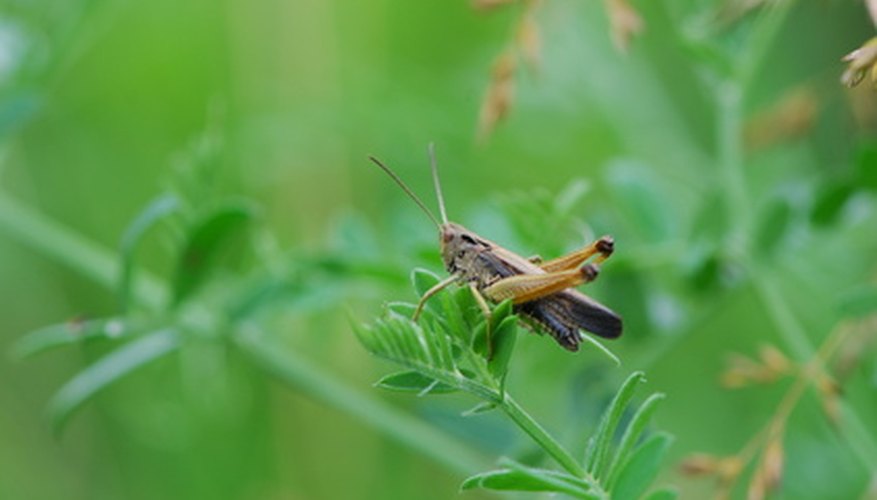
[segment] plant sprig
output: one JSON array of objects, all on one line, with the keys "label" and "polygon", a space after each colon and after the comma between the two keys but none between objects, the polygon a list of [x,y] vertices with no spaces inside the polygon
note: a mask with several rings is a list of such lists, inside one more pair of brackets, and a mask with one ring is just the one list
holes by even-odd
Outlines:
[{"label": "plant sprig", "polygon": [[[463,482],[461,489],[485,488],[494,490],[555,492],[583,499],[642,499],[658,472],[672,438],[664,433],[656,433],[644,438],[650,420],[663,394],[654,394],[635,410],[623,427],[622,421],[631,411],[630,405],[636,388],[645,378],[643,372],[635,372],[627,378],[606,410],[596,431],[589,441],[583,460],[579,461],[515,401],[504,386],[518,330],[518,318],[514,315],[509,301],[496,305],[487,320],[476,304],[468,287],[453,290],[445,290],[428,302],[419,323],[409,319],[415,305],[406,303],[391,303],[382,317],[367,325],[353,328],[362,344],[373,354],[402,366],[406,370],[385,376],[375,384],[380,387],[424,396],[459,391],[473,395],[482,401],[463,415],[470,416],[494,410],[504,413],[561,467],[562,471],[531,467],[508,459],[501,459],[499,469],[473,475]],[[411,279],[420,295],[440,280],[425,270],[415,270]],[[672,498],[676,495],[667,490],[658,490],[647,498]],[[619,431],[622,435],[619,442],[614,442]],[[488,322],[492,333],[487,338]]]}]

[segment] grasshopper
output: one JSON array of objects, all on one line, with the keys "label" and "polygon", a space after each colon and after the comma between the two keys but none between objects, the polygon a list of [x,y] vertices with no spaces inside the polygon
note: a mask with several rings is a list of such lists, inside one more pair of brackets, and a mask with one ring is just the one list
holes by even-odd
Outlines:
[{"label": "grasshopper", "polygon": [[622,333],[622,320],[615,312],[573,288],[594,280],[599,272],[599,265],[611,255],[614,249],[613,238],[604,236],[581,249],[555,259],[543,262],[538,256],[526,258],[482,237],[458,224],[448,221],[435,159],[434,148],[430,143],[429,150],[434,187],[440,210],[441,223],[405,183],[386,165],[372,155],[368,158],[390,176],[433,222],[439,231],[442,260],[449,276],[423,294],[412,317],[416,321],[427,301],[447,286],[456,283],[468,285],[484,314],[489,320],[490,310],[487,301],[497,303],[511,298],[515,313],[543,328],[564,348],[576,352],[582,339],[580,330],[585,330],[605,338],[616,338]]}]

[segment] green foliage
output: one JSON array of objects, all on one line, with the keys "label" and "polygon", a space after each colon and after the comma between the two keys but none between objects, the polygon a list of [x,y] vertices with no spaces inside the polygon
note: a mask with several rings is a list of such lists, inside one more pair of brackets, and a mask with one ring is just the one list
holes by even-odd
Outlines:
[{"label": "green foliage", "polygon": [[123,345],[81,371],[59,389],[49,404],[49,415],[55,432],[60,433],[69,416],[78,408],[100,391],[121,378],[174,351],[179,347],[179,336],[175,330],[166,329],[156,331]]},{"label": "green foliage", "polygon": [[[406,367],[425,378],[423,393],[430,392],[433,385],[470,392],[490,402],[501,402],[501,377],[511,355],[508,344],[513,343],[507,337],[517,335],[515,320],[508,302],[496,308],[491,315],[491,323],[497,326],[493,329],[502,335],[492,336],[493,352],[501,353],[501,358],[487,359],[487,346],[481,340],[486,329],[486,321],[475,318],[480,312],[468,288],[462,288],[452,291],[443,291],[427,304],[420,324],[395,311],[401,308],[397,304],[371,326],[354,328],[358,337],[365,347],[374,354]],[[421,294],[439,282],[437,277],[423,270],[417,270],[412,274],[415,287]],[[379,384],[387,383],[386,376]],[[395,376],[391,376],[391,381],[396,382]]]},{"label": "green foliage", "polygon": [[[777,497],[861,498],[877,461],[874,346],[877,162],[872,85],[843,89],[841,57],[875,35],[864,2],[673,0],[611,2],[479,2],[490,15],[473,15],[468,2],[322,2],[128,2],[112,0],[6,1],[0,23],[0,299],[4,305],[0,344],[27,362],[0,363],[1,442],[0,498],[183,498],[219,500],[278,495],[312,498],[448,499],[465,476],[488,468],[485,458],[510,453],[519,461],[499,462],[514,486],[550,484],[588,494],[581,449],[617,388],[610,363],[592,362],[593,349],[574,357],[520,330],[512,313],[489,330],[467,289],[453,290],[430,301],[420,333],[448,332],[455,371],[505,397],[506,404],[480,398],[409,368],[383,379],[381,385],[421,396],[401,409],[366,385],[378,368],[356,344],[342,312],[361,318],[407,286],[411,268],[439,266],[435,230],[366,160],[366,152],[381,155],[432,208],[425,145],[435,139],[451,218],[524,255],[554,257],[608,233],[618,248],[596,282],[581,288],[625,317],[625,335],[611,346],[627,368],[641,370],[672,399],[650,396],[624,410],[602,459],[602,490],[637,495],[649,474],[638,474],[666,446],[647,418],[660,405],[662,428],[700,449],[670,448],[672,462],[695,450],[714,454],[740,448],[765,424],[786,382],[731,394],[715,385],[728,352],[754,352],[762,342],[777,346],[795,367],[805,364],[836,329],[853,332],[824,365],[837,373],[836,421],[826,426],[818,391],[808,391],[784,428],[785,458]],[[516,70],[506,116],[489,140],[477,145],[472,136],[495,54],[524,39],[539,40],[539,72]],[[196,234],[218,207],[237,204],[230,192],[259,202],[258,217],[239,218],[208,242]],[[606,31],[632,17],[605,9],[628,4],[646,27],[621,54]],[[45,439],[40,413],[48,399],[57,421],[74,424],[58,442]],[[673,477],[683,497],[704,497],[703,478]],[[540,430],[559,429],[571,453],[556,449]],[[517,411],[509,393],[523,395],[540,425]],[[162,331],[175,331],[175,344],[143,341]],[[404,320],[414,312],[412,303],[386,306]],[[517,30],[523,3],[541,7]],[[503,474],[493,472],[484,484],[509,485]],[[785,107],[802,88],[810,101]],[[656,490],[646,498],[673,498],[673,491]],[[538,436],[544,446],[526,448],[527,436]],[[543,462],[547,448],[562,468]],[[730,422],[722,433],[705,422]]]},{"label": "green foliage", "polygon": [[120,306],[124,311],[128,307],[132,291],[131,290],[135,265],[135,252],[148,231],[162,220],[173,214],[179,209],[180,203],[176,196],[168,194],[156,198],[146,206],[143,210],[129,225],[122,237],[120,246],[121,258],[121,269],[119,281],[119,294]]},{"label": "green foliage", "polygon": [[[190,311],[177,314],[171,309],[148,310],[159,305],[155,299],[139,302],[140,309],[130,308],[136,251],[147,231],[159,221],[179,210],[179,202],[174,196],[157,197],[131,222],[122,239],[117,287],[121,299],[122,315],[105,318],[77,320],[42,328],[23,336],[12,350],[19,357],[31,356],[54,348],[88,342],[102,341],[112,344],[121,344],[75,375],[58,391],[49,404],[49,416],[56,432],[60,433],[72,413],[101,391],[121,378],[178,349],[187,335],[204,336],[203,330],[214,330],[218,326],[209,318],[217,313],[203,311],[193,316]],[[189,228],[177,258],[180,263],[168,286],[174,305],[193,295],[212,269],[220,265],[216,257],[220,249],[241,225],[251,219],[254,212],[249,204],[231,202],[218,206]]]},{"label": "green foliage", "polygon": [[606,498],[606,494],[596,489],[593,484],[584,479],[580,479],[568,474],[546,469],[532,468],[508,459],[503,459],[501,464],[505,468],[474,475],[466,479],[461,486],[461,489],[466,490],[478,488],[505,491],[543,492],[562,493],[576,498],[591,499],[597,499]]},{"label": "green foliage", "polygon": [[187,238],[180,252],[172,286],[172,304],[178,305],[195,291],[205,280],[208,272],[215,267],[215,259],[222,246],[246,223],[254,217],[254,210],[251,205],[238,202],[230,202],[214,209],[195,222],[187,232]]},{"label": "green foliage", "polygon": [[136,326],[129,320],[123,317],[111,317],[113,318],[73,321],[47,326],[31,332],[18,339],[12,348],[12,352],[15,357],[24,358],[42,353],[49,350],[74,344],[93,340],[104,339],[109,340],[128,335],[137,330]]},{"label": "green foliage", "polygon": [[[487,318],[472,315],[479,312],[468,286],[454,290],[443,289],[425,305],[423,317],[418,324],[405,314],[414,310],[414,305],[392,304],[383,317],[368,325],[354,328],[361,342],[373,354],[405,367],[406,371],[384,376],[375,385],[390,390],[416,393],[421,396],[459,391],[466,392],[482,400],[462,415],[471,416],[500,409],[566,470],[562,472],[530,467],[506,459],[502,462],[503,468],[470,476],[462,485],[462,489],[483,489],[562,493],[576,498],[593,499],[615,498],[630,499],[641,498],[659,471],[671,439],[666,433],[657,433],[643,440],[643,436],[662,394],[654,394],[635,411],[624,427],[620,443],[615,443],[622,419],[627,413],[636,388],[644,379],[643,373],[635,372],[621,386],[607,409],[594,435],[590,440],[581,466],[505,392],[504,380],[511,361],[518,320],[513,314],[510,301],[503,302],[492,310],[490,318],[492,332],[490,349],[480,341],[478,332],[486,331]],[[420,296],[439,282],[439,278],[423,270],[415,270],[411,279]]]}]

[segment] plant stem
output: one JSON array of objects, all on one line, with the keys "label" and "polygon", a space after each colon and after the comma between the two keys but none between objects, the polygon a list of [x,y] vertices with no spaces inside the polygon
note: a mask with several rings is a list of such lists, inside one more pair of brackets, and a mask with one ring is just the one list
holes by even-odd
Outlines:
[{"label": "plant stem", "polygon": [[[467,474],[484,467],[485,461],[470,448],[428,425],[378,400],[369,398],[346,386],[326,370],[289,351],[280,351],[261,340],[246,336],[234,341],[255,364],[272,373],[284,382],[312,398],[350,415],[408,448],[424,454],[452,470]],[[35,211],[0,192],[0,232],[5,231],[10,237],[110,289],[116,286],[116,257],[113,252]],[[140,302],[151,307],[160,307],[164,302],[164,290],[158,278],[144,271],[138,274],[138,287],[132,291]]]},{"label": "plant stem", "polygon": [[742,123],[742,88],[736,81],[725,81],[717,89],[718,122],[717,127],[718,161],[721,178],[725,187],[724,191],[731,230],[731,241],[738,256],[745,255],[749,247],[748,237],[752,218],[743,168]]},{"label": "plant stem", "polygon": [[[38,212],[33,210],[1,192],[0,193],[0,230],[5,230],[11,238],[34,249],[52,259],[68,266],[75,271],[105,287],[112,289],[116,286],[118,275],[117,258],[107,249]],[[145,275],[138,278],[137,287],[134,291],[143,303],[151,307],[157,307],[163,303],[164,290],[159,280]]]},{"label": "plant stem", "polygon": [[744,89],[748,87],[757,73],[767,54],[774,39],[778,35],[795,0],[776,0],[767,2],[761,8],[756,21],[754,25],[749,47],[740,63],[739,81]]},{"label": "plant stem", "polygon": [[476,453],[473,449],[424,422],[397,411],[392,407],[356,391],[294,351],[278,349],[260,333],[255,325],[247,325],[234,339],[237,346],[258,366],[284,383],[306,393],[330,407],[356,417],[358,421],[379,431],[395,441],[439,462],[449,469],[467,475],[486,466],[487,462],[485,458]]},{"label": "plant stem", "polygon": [[[725,186],[726,203],[732,217],[731,224],[732,230],[731,239],[736,255],[746,269],[753,285],[784,344],[802,364],[813,358],[816,353],[788,303],[780,292],[770,272],[757,269],[751,260],[749,239],[753,228],[753,218],[745,180],[742,135],[742,102],[744,93],[772,40],[781,28],[793,0],[783,0],[775,5],[768,7],[756,24],[753,36],[754,40],[747,56],[742,63],[736,79],[726,82],[717,88],[718,118],[717,129],[718,161]],[[871,468],[877,461],[877,445],[869,430],[849,404],[841,401],[841,409],[843,434],[849,445],[866,466]]]},{"label": "plant stem", "polygon": [[573,457],[510,396],[507,393],[500,406],[507,415],[560,465],[568,472],[577,477],[584,477],[588,474],[584,469]]},{"label": "plant stem", "polygon": [[[793,351],[796,358],[803,362],[818,355],[806,337],[805,331],[796,318],[788,304],[771,278],[761,273],[756,273],[752,280],[756,290],[765,306],[769,316],[783,339],[785,346]],[[872,429],[866,425],[848,402],[841,399],[839,403],[841,422],[839,430],[849,446],[869,471],[877,464],[877,442],[872,434]]]}]

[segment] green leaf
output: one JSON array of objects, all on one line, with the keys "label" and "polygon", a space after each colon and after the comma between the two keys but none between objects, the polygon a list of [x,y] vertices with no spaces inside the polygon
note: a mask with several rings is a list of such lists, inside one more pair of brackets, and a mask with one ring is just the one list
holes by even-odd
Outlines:
[{"label": "green leaf", "polygon": [[[441,278],[437,275],[425,269],[417,268],[411,272],[411,279],[417,295],[422,298],[431,288],[441,282]],[[424,305],[423,310],[425,312],[430,311],[443,321],[447,320],[442,314],[446,292],[447,288],[429,299]]]},{"label": "green leaf", "polygon": [[672,437],[665,433],[657,433],[650,438],[638,448],[620,473],[617,483],[611,492],[613,500],[634,500],[640,497],[658,474],[661,464],[672,441]]},{"label": "green leaf", "polygon": [[657,393],[650,396],[639,408],[632,418],[626,429],[616,452],[608,473],[606,483],[608,489],[612,489],[617,478],[624,465],[630,460],[633,451],[642,436],[658,405],[665,397],[662,393]]},{"label": "green leaf", "polygon": [[864,286],[857,287],[843,294],[839,302],[838,308],[844,317],[862,317],[877,311],[877,287],[869,284]]},{"label": "green leaf", "polygon": [[471,290],[467,287],[459,287],[454,294],[457,308],[462,312],[464,321],[469,331],[469,337],[467,343],[471,343],[471,330],[480,322],[484,319],[483,314],[474,297]]},{"label": "green leaf", "polygon": [[507,371],[509,362],[513,353],[517,335],[517,317],[513,316],[506,316],[492,334],[492,357],[487,364],[491,374],[498,378],[502,378]]},{"label": "green leaf", "polygon": [[856,165],[857,184],[865,188],[873,191],[877,191],[877,144],[871,142],[860,147]]},{"label": "green leaf", "polygon": [[432,394],[439,394],[455,392],[457,389],[446,384],[440,383],[415,371],[403,371],[385,376],[375,383],[376,386],[393,391],[423,393],[425,391]]},{"label": "green leaf", "polygon": [[595,347],[612,361],[618,366],[620,366],[621,362],[620,358],[616,355],[607,347],[594,336],[584,332],[580,333],[580,338],[589,343]]},{"label": "green leaf", "polygon": [[416,305],[411,303],[403,302],[390,302],[386,304],[388,309],[394,313],[404,316],[412,317],[416,309]]},{"label": "green leaf", "polygon": [[513,314],[513,304],[511,299],[506,299],[493,309],[491,313],[491,325],[495,332],[498,328],[498,326],[510,316]]},{"label": "green leaf", "polygon": [[839,214],[854,191],[853,185],[848,182],[843,181],[836,182],[824,188],[818,195],[810,217],[813,224],[819,226],[826,226],[832,223]]},{"label": "green leaf", "polygon": [[235,232],[241,228],[254,217],[255,212],[251,205],[244,203],[230,203],[218,208],[196,223],[189,232],[178,262],[173,284],[173,305],[177,305],[193,293],[203,282],[214,264],[215,258],[223,244],[227,242]]},{"label": "green leaf", "polygon": [[720,283],[721,274],[724,266],[722,259],[716,252],[715,249],[711,249],[704,254],[699,256],[695,256],[696,262],[693,266],[689,275],[689,279],[693,287],[698,291],[706,291],[713,288]]},{"label": "green leaf", "polygon": [[164,218],[176,212],[180,206],[179,199],[171,194],[165,194],[155,199],[130,223],[121,240],[120,249],[121,253],[119,285],[118,294],[122,310],[127,309],[131,294],[131,288],[133,280],[134,256],[136,250],[147,231],[154,226]]},{"label": "green leaf", "polygon": [[[512,314],[513,307],[512,300],[508,299],[502,302],[491,311],[490,321],[491,331],[491,343],[495,342],[495,335],[502,322]],[[486,336],[487,332],[487,323],[484,319],[483,313],[479,307],[480,321],[473,330],[472,345],[474,351],[485,357],[488,357],[487,340]]]},{"label": "green leaf", "polygon": [[471,296],[472,292],[468,287],[462,287],[449,293],[441,293],[436,299],[441,301],[442,319],[447,326],[450,333],[459,340],[462,345],[468,344],[471,340],[471,330],[469,325],[466,320],[464,312],[459,306],[460,300],[456,295],[467,294]]},{"label": "green leaf", "polygon": [[644,381],[644,374],[638,371],[631,374],[620,388],[604,413],[595,435],[591,439],[588,446],[585,463],[587,469],[594,477],[601,478],[608,465],[611,445],[619,422],[639,383]]},{"label": "green leaf", "polygon": [[421,297],[426,294],[426,292],[434,286],[438,284],[441,280],[437,275],[423,268],[417,268],[412,271],[411,277],[412,283],[418,296]]},{"label": "green leaf", "polygon": [[461,416],[468,417],[476,416],[482,414],[489,412],[496,409],[499,405],[495,402],[485,401],[478,404],[468,410],[461,413]]},{"label": "green leaf", "polygon": [[753,255],[769,255],[776,247],[786,233],[792,214],[788,201],[780,199],[772,202],[765,211],[764,215],[758,218],[759,223],[755,233],[755,239],[752,244],[756,246],[752,252]]},{"label": "green leaf", "polygon": [[175,350],[179,344],[177,333],[171,329],[163,329],[133,341],[118,348],[83,370],[61,388],[50,401],[48,412],[55,432],[60,433],[69,416],[79,407],[101,390],[117,380],[139,368]]},{"label": "green leaf", "polygon": [[717,189],[710,189],[702,197],[703,201],[698,206],[695,210],[695,214],[692,222],[690,239],[694,241],[717,242],[728,232],[729,221],[730,219],[723,190]]},{"label": "green leaf", "polygon": [[131,326],[126,319],[113,317],[109,318],[81,321],[70,321],[45,327],[26,334],[13,345],[12,352],[14,357],[23,358],[35,355],[55,348],[96,339],[116,339],[131,333]]},{"label": "green leaf", "polygon": [[735,73],[737,66],[734,59],[729,55],[727,50],[715,41],[713,37],[706,37],[701,35],[696,37],[688,36],[684,36],[680,37],[681,45],[682,50],[694,60],[700,63],[703,68],[711,70],[714,74],[716,78],[720,78],[724,79],[731,76]]},{"label": "green leaf", "polygon": [[596,499],[601,498],[580,485],[584,482],[576,478],[553,471],[530,468],[523,467],[512,469],[503,469],[477,474],[466,479],[461,486],[461,490],[469,490],[479,488],[504,491],[557,492],[583,499]]},{"label": "green leaf", "polygon": [[[430,320],[418,324],[403,316],[390,312],[386,317],[378,320],[370,326],[354,326],[354,330],[364,347],[374,354],[417,372],[426,377],[473,394],[486,400],[496,401],[500,396],[492,386],[494,382],[488,380],[486,385],[473,371],[465,370],[458,366],[453,344],[447,331],[438,320]],[[472,365],[480,375],[487,372],[486,363],[481,359],[480,365]],[[469,359],[473,363],[479,363],[478,359]]]}]

